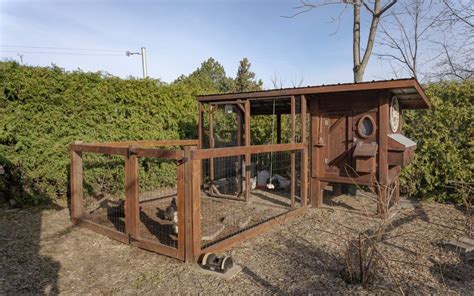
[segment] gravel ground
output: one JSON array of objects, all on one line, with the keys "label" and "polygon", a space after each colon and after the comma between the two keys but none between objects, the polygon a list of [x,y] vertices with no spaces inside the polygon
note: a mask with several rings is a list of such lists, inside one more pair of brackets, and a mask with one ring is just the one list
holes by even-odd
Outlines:
[{"label": "gravel ground", "polygon": [[230,251],[236,261],[244,266],[243,271],[230,281],[203,274],[196,265],[182,263],[172,259],[120,243],[85,229],[70,226],[68,209],[60,205],[44,209],[0,210],[0,295],[23,294],[156,294],[162,295],[191,294],[219,295],[238,294],[400,294],[391,272],[406,294],[474,294],[474,266],[462,259],[456,251],[446,247],[444,241],[464,234],[466,219],[462,212],[453,205],[422,203],[417,207],[400,210],[392,223],[394,227],[390,234],[393,238],[385,242],[381,247],[390,268],[383,267],[380,271],[380,276],[372,286],[364,288],[358,285],[346,283],[340,275],[345,265],[346,242],[360,232],[376,225],[379,220],[344,211],[342,206],[335,206],[329,209],[311,209],[304,215],[261,236],[244,242]]}]

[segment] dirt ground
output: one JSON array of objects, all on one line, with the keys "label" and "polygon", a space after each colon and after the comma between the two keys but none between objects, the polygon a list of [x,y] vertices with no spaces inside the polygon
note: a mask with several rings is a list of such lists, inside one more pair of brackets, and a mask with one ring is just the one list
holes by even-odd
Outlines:
[{"label": "dirt ground", "polygon": [[256,238],[243,242],[229,252],[244,269],[230,281],[201,273],[196,265],[182,263],[176,260],[120,243],[88,230],[70,226],[68,209],[62,205],[46,208],[16,210],[0,209],[0,295],[33,294],[154,294],[165,295],[188,294],[222,295],[233,294],[400,294],[399,290],[389,272],[393,274],[406,294],[472,294],[474,290],[474,264],[466,261],[454,250],[446,247],[446,240],[464,235],[466,219],[461,210],[452,205],[421,203],[415,207],[402,208],[392,220],[393,229],[390,234],[393,238],[385,242],[382,247],[389,266],[380,269],[380,276],[372,286],[363,288],[359,285],[346,283],[340,275],[345,265],[346,242],[360,232],[377,224],[379,220],[345,210],[359,198],[343,196],[337,199],[330,209],[309,209],[307,213]]}]

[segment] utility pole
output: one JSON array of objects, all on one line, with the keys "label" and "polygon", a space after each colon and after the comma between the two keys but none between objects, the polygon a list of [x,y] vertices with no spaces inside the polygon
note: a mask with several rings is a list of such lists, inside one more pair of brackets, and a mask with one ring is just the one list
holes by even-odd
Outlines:
[{"label": "utility pole", "polygon": [[146,49],[145,47],[141,47],[141,52],[134,52],[126,51],[126,56],[139,55],[141,55],[142,59],[142,65],[143,75],[143,79],[145,79],[148,77],[147,72],[147,66],[146,53]]},{"label": "utility pole", "polygon": [[148,75],[147,74],[147,66],[146,53],[146,49],[145,47],[141,47],[142,64],[143,74],[143,78],[146,79]]}]

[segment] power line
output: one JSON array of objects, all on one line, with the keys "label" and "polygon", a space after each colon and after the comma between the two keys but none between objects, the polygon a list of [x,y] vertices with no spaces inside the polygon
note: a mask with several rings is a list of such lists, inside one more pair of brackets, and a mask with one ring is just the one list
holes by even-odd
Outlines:
[{"label": "power line", "polygon": [[122,50],[116,50],[102,49],[98,49],[78,48],[58,47],[52,47],[32,46],[25,46],[5,45],[0,45],[0,47],[9,48],[22,48],[41,49],[46,49],[61,50],[65,50],[84,51],[91,51],[110,52],[125,52]]},{"label": "power line", "polygon": [[125,56],[122,54],[108,54],[90,53],[85,53],[65,52],[52,52],[42,51],[44,52],[36,51],[16,51],[4,50],[0,50],[0,52],[7,53],[11,53],[30,54],[53,54],[72,55],[91,56]]}]

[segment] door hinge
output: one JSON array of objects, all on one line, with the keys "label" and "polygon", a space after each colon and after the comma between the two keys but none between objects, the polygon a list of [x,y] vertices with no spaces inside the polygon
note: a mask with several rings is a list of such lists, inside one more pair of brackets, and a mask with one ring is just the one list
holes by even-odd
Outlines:
[{"label": "door hinge", "polygon": [[324,158],[324,163],[327,164],[329,163],[328,158]]}]

